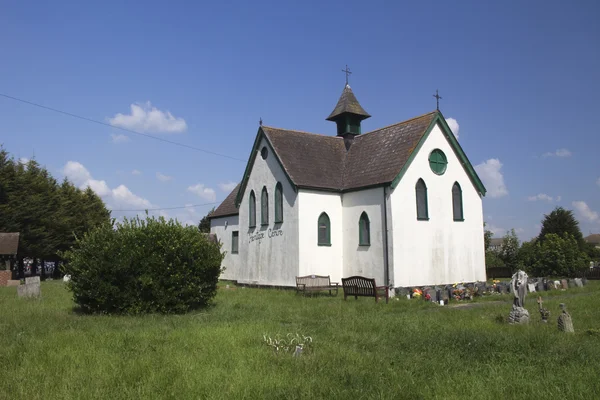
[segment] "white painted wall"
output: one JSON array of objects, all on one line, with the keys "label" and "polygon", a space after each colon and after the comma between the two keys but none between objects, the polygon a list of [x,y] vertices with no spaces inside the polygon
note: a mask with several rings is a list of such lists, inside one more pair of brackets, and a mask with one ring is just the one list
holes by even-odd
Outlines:
[{"label": "white painted wall", "polygon": [[242,264],[243,264],[240,258],[240,254],[232,254],[232,231],[239,231],[239,216],[234,215],[224,217],[211,219],[211,233],[216,234],[218,239],[222,244],[221,251],[225,253],[222,265],[225,269],[221,274],[220,279],[224,279],[233,280],[240,273]]},{"label": "white painted wall", "polygon": [[[240,231],[240,253],[241,265],[234,278],[242,283],[256,283],[266,285],[295,286],[295,278],[298,274],[298,256],[299,252],[298,237],[298,195],[294,190],[275,156],[272,148],[263,137],[255,156],[255,161],[252,169],[239,211]],[[275,225],[275,188],[278,181],[282,184],[283,192],[283,223]],[[263,186],[267,188],[269,196],[269,224],[261,227],[261,194]],[[249,196],[253,189],[256,197],[256,228],[249,228]],[[260,152],[264,145],[268,147],[268,157],[263,161]]]},{"label": "white painted wall", "polygon": [[[344,259],[343,254],[344,247],[342,207],[340,194],[305,190],[299,190],[298,196],[299,224],[299,275],[303,276],[311,274],[322,275],[329,275],[332,282],[342,283]],[[318,246],[318,219],[322,212],[326,212],[330,218],[331,237],[331,246]]]},{"label": "white painted wall", "polygon": [[[384,285],[384,270],[385,266],[384,255],[384,220],[383,199],[384,191],[383,187],[345,193],[342,198],[343,209],[344,264],[343,269],[344,277],[359,275],[371,278],[375,278],[377,285]],[[370,221],[370,246],[359,246],[359,220],[363,211],[367,213]]]},{"label": "white painted wall", "polygon": [[[398,185],[391,194],[394,255],[394,286],[429,285],[482,280],[486,279],[484,248],[482,199],[438,126],[435,126]],[[415,185],[419,178],[423,179],[427,185],[429,221],[418,221],[416,214],[416,202]],[[453,222],[452,203],[452,186],[457,180],[462,188],[463,200],[464,222]],[[442,175],[436,175],[430,168],[428,159],[430,152],[437,148],[442,149],[448,160],[446,172]]]}]

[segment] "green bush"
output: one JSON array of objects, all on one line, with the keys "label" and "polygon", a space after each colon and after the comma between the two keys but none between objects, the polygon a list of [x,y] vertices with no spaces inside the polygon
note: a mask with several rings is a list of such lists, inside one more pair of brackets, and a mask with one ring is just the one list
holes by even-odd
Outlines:
[{"label": "green bush", "polygon": [[86,312],[117,313],[137,314],[142,313],[181,313],[207,305],[215,295],[223,256],[219,245],[211,241],[194,226],[185,227],[176,221],[148,217],[144,220],[137,217],[112,226],[106,224],[91,231],[78,240],[76,246],[65,254],[66,264],[65,273],[70,275],[69,288],[73,293],[75,302]]},{"label": "green bush", "polygon": [[548,233],[545,237],[543,242],[538,241],[534,244],[528,244],[526,248],[521,247],[520,262],[521,266],[529,273],[535,276],[570,277],[574,277],[578,275],[582,269],[586,268],[589,264],[589,260],[586,254],[580,250],[576,238],[567,232],[560,236],[553,233]]}]

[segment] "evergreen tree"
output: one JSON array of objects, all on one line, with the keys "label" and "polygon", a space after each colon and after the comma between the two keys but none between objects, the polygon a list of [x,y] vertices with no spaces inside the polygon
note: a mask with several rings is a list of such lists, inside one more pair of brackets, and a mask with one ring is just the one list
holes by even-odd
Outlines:
[{"label": "evergreen tree", "polygon": [[213,207],[201,220],[198,226],[200,232],[206,233],[210,233],[210,221],[209,216],[213,213],[215,208]]},{"label": "evergreen tree", "polygon": [[541,232],[538,238],[542,243],[548,234],[555,234],[559,236],[562,236],[567,233],[573,237],[581,250],[584,250],[585,242],[579,226],[579,223],[574,216],[572,210],[567,210],[561,207],[556,207],[550,214],[543,216]]}]

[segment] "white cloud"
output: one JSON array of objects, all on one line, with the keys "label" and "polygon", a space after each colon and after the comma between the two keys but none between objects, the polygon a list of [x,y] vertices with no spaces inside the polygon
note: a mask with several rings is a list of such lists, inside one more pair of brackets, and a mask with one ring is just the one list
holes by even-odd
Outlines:
[{"label": "white cloud", "polygon": [[487,230],[491,231],[494,235],[496,237],[501,237],[505,235],[507,230],[503,228],[495,226],[496,225],[490,224],[486,224],[485,230]]},{"label": "white cloud", "polygon": [[[540,193],[538,194],[533,196],[529,196],[528,199],[530,201],[542,201],[553,202],[555,199],[552,197],[544,193]],[[559,195],[556,199],[556,201],[559,201],[560,200],[560,196]]]},{"label": "white cloud", "polygon": [[99,196],[104,200],[108,208],[116,210],[122,209],[155,208],[148,200],[134,194],[124,185],[119,185],[116,189],[111,189],[105,181],[93,179],[91,173],[81,163],[74,161],[68,161],[63,168],[63,174],[72,182],[77,186],[82,189],[89,187]]},{"label": "white cloud", "polygon": [[446,122],[452,131],[456,138],[457,140],[459,137],[459,130],[460,128],[458,123],[456,119],[452,118],[448,118],[447,120],[446,118]]},{"label": "white cloud", "polygon": [[584,218],[590,222],[594,222],[598,220],[599,220],[599,216],[598,212],[596,212],[590,209],[588,205],[583,201],[573,201],[572,204],[573,206],[580,216]]},{"label": "white cloud", "polygon": [[218,186],[223,192],[230,193],[237,185],[238,184],[234,182],[231,182],[227,183],[219,183]]},{"label": "white cloud", "polygon": [[556,201],[559,202],[560,202],[562,198],[560,195],[556,197]]},{"label": "white cloud", "polygon": [[134,175],[141,175],[142,173],[142,172],[136,169],[132,170],[131,174]]},{"label": "white cloud", "polygon": [[214,202],[216,199],[216,194],[214,189],[205,187],[205,185],[200,183],[197,184],[192,186],[189,186],[187,190],[199,196],[199,197],[209,201]]},{"label": "white cloud", "polygon": [[187,131],[186,121],[182,118],[176,118],[168,111],[162,111],[151,105],[150,101],[143,104],[130,104],[131,114],[126,115],[118,113],[112,118],[108,119],[109,123],[114,126],[125,128],[142,132],[167,133],[179,133]]},{"label": "white cloud", "polygon": [[111,134],[112,142],[113,143],[117,143],[115,144],[129,142],[130,140],[130,139],[127,135],[119,134]]},{"label": "white cloud", "polygon": [[569,150],[565,148],[560,148],[562,149],[559,149],[554,152],[548,152],[543,154],[543,157],[559,157],[561,158],[570,157],[572,154]]},{"label": "white cloud", "polygon": [[[25,164],[29,163],[30,159],[25,157],[22,157],[19,159],[19,163],[24,164]],[[600,178],[599,181],[600,183]]]},{"label": "white cloud", "polygon": [[497,159],[490,159],[476,166],[475,165],[475,170],[482,180],[487,190],[488,195],[492,198],[496,198],[508,195],[508,191],[505,185],[503,176],[501,169],[503,164]]},{"label": "white cloud", "polygon": [[162,182],[167,182],[173,179],[173,177],[171,176],[165,175],[159,172],[157,172],[156,175],[157,179]]}]

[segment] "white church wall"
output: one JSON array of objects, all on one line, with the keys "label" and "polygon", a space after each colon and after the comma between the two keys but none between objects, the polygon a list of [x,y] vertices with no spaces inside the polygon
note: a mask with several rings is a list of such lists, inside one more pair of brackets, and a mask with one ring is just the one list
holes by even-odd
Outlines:
[{"label": "white church wall", "polygon": [[238,276],[241,270],[242,263],[240,259],[240,254],[232,254],[232,232],[237,231],[239,236],[239,215],[234,215],[211,219],[211,233],[216,234],[218,240],[222,243],[221,252],[226,253],[221,265],[226,269],[220,274],[220,279],[227,279],[231,280]]},{"label": "white church wall", "polygon": [[[344,244],[343,229],[343,220],[341,198],[340,194],[305,190],[299,190],[298,196],[299,214],[299,276],[312,274],[319,275],[330,275],[332,282],[340,283],[343,275],[343,248]],[[322,212],[326,212],[330,220],[330,232],[331,246],[318,246],[318,219]]]},{"label": "white church wall", "polygon": [[[486,278],[484,249],[482,200],[440,128],[435,126],[399,183],[391,193],[394,253],[394,287],[439,284],[482,280]],[[419,178],[423,179],[427,187],[427,192],[429,221],[417,221],[415,186]],[[442,175],[436,175],[430,168],[428,159],[430,152],[437,148],[442,149],[448,161],[446,172]],[[452,194],[452,185],[457,181],[462,188],[464,221],[453,221]]]},{"label": "white church wall", "polygon": [[[295,286],[295,278],[298,273],[298,213],[297,209],[298,195],[294,190],[276,158],[273,149],[263,137],[255,156],[255,160],[239,210],[240,230],[240,253],[241,265],[235,279],[242,283],[256,283],[264,285]],[[275,224],[275,188],[278,181],[282,184],[283,194],[283,222]],[[269,225],[261,225],[261,195],[263,186],[267,187],[269,203]],[[249,228],[249,196],[253,189],[256,197],[256,228]],[[268,150],[268,156],[264,161],[261,155],[261,150],[265,145]]]},{"label": "white church wall", "polygon": [[[359,275],[375,279],[378,285],[384,285],[384,270],[385,266],[384,253],[384,230],[383,223],[384,219],[383,200],[384,192],[383,187],[345,193],[342,199],[343,211],[344,262],[343,267],[344,277]],[[359,245],[359,220],[363,212],[366,212],[370,222],[370,246]]]}]

